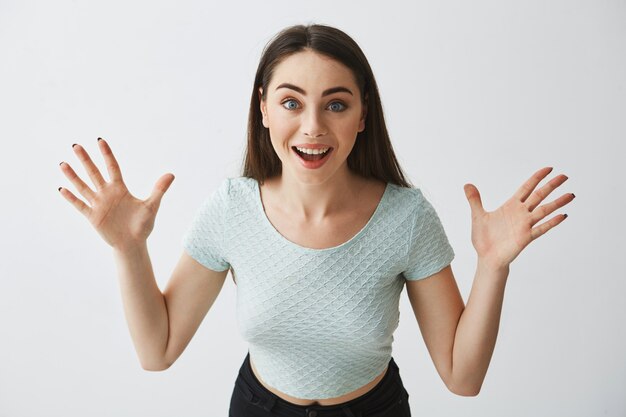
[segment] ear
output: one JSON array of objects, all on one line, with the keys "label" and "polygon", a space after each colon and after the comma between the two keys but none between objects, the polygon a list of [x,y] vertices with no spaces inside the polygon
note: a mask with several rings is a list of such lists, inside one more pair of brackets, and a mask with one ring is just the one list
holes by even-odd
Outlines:
[{"label": "ear", "polygon": [[361,119],[359,123],[359,125],[358,132],[362,132],[365,128],[365,121],[367,116],[368,110],[368,96],[366,93],[364,101],[362,104],[362,108]]},{"label": "ear", "polygon": [[267,115],[266,102],[262,99],[263,89],[262,87],[259,87],[258,94],[259,94],[260,110],[262,114],[262,122],[264,127],[268,128],[269,124],[267,119]]}]

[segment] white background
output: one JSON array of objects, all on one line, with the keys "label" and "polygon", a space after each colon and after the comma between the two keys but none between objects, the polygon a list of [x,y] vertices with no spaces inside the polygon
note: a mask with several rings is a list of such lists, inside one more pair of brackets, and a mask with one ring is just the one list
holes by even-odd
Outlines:
[{"label": "white background", "polygon": [[101,2],[0,0],[0,185],[2,189],[0,251],[0,416],[226,416],[235,377],[247,350],[235,322],[235,286],[229,275],[222,292],[183,355],[167,372],[144,372],[135,354],[123,312],[112,251],[81,214],[57,192],[59,185],[78,193],[58,167],[65,160],[89,181],[70,145],[80,142],[107,176],[95,139],[100,135],[110,142],[131,193],[146,199],[159,176],[170,171],[177,177],[164,198],[148,246],[159,286],[163,289],[182,251],[181,239],[201,201],[226,177],[240,176],[253,78],[263,46],[280,28],[299,23],[326,23],[346,31],[365,51],[377,79],[394,148],[411,181],[422,189],[438,212],[457,255],[452,266],[466,302],[475,272],[476,256],[470,240],[471,220],[463,185],[469,182],[479,187],[486,210],[499,208],[538,168],[554,166],[549,179],[564,172],[570,179],[545,201],[573,191],[577,198],[560,212],[571,217],[528,246],[511,266],[496,349],[480,395],[462,398],[449,392],[437,374],[423,343],[405,291],[401,298],[401,317],[393,352],[408,390],[413,416],[626,416],[626,353],[624,145],[626,129],[626,3],[622,1],[452,1],[391,3],[376,1],[343,2],[327,1],[301,2],[113,1]]}]

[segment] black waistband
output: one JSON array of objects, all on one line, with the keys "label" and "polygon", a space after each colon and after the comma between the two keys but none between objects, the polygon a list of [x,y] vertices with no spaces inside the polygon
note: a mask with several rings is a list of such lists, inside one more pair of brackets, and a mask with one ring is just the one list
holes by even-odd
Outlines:
[{"label": "black waistband", "polygon": [[392,356],[390,360],[388,368],[384,376],[371,390],[360,396],[344,403],[324,406],[320,405],[300,405],[289,402],[279,397],[263,386],[253,373],[250,363],[250,356],[249,351],[239,371],[239,375],[236,381],[236,387],[240,389],[247,400],[269,411],[277,408],[303,415],[307,415],[309,410],[317,410],[320,416],[344,416],[356,415],[350,410],[369,411],[374,407],[380,407],[395,401],[398,401],[401,397],[400,393],[404,388],[398,375],[399,369]]}]

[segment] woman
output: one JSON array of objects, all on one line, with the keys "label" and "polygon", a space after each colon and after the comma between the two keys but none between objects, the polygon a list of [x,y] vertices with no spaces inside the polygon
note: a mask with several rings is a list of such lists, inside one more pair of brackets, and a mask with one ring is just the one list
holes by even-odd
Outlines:
[{"label": "woman", "polygon": [[142,365],[147,370],[166,370],[182,353],[221,290],[229,269],[237,285],[237,315],[240,331],[250,347],[235,382],[230,407],[230,416],[410,416],[408,395],[391,354],[393,334],[398,324],[398,298],[405,285],[424,339],[437,370],[448,389],[459,395],[477,395],[484,379],[495,343],[509,265],[531,241],[560,223],[567,215],[558,215],[536,227],[537,222],[575,198],[569,193],[550,203],[538,205],[568,178],[562,174],[535,191],[536,186],[553,168],[543,168],[532,175],[503,206],[492,212],[484,211],[477,187],[467,183],[464,188],[472,213],[472,241],[478,257],[477,269],[467,306],[463,303],[450,264],[455,257],[437,213],[420,191],[408,184],[396,159],[386,129],[378,89],[369,65],[359,46],[343,31],[324,25],[298,25],[282,30],[265,48],[256,74],[249,118],[248,143],[242,177],[226,179],[202,204],[183,240],[185,250],[163,294],[154,279],[146,245],[161,199],[175,177],[169,173],[160,178],[147,201],[134,198],[124,185],[118,165],[107,142],[98,140],[111,180],[107,183],[82,147],[73,146],[98,190],[93,191],[63,162],[62,171],[91,204],[91,208],[64,188],[61,194],[88,218],[107,243],[114,248],[127,322]]}]

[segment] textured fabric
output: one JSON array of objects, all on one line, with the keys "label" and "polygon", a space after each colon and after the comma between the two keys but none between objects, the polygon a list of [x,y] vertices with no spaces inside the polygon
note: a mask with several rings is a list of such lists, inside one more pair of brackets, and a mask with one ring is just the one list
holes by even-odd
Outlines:
[{"label": "textured fabric", "polygon": [[229,409],[229,417],[303,417],[313,415],[314,411],[318,417],[347,417],[364,416],[411,417],[409,400],[410,396],[404,385],[398,365],[392,356],[388,365],[388,370],[380,381],[366,393],[351,400],[332,405],[299,405],[286,401],[264,387],[254,374],[250,362],[250,356],[248,352],[241,366],[232,391]]},{"label": "textured fabric", "polygon": [[370,382],[385,369],[391,357],[393,334],[399,323],[399,297],[406,279],[415,280],[428,277],[450,264],[455,255],[435,210],[418,189],[402,187],[389,183],[374,213],[365,226],[347,242],[331,248],[317,249],[303,247],[288,240],[275,229],[264,212],[258,182],[251,177],[227,178],[203,203],[183,239],[183,245],[188,254],[208,268],[219,271],[230,268],[237,284],[237,320],[239,332],[249,344],[250,355],[261,378],[265,383],[291,396],[306,399],[334,398],[355,390]]}]

